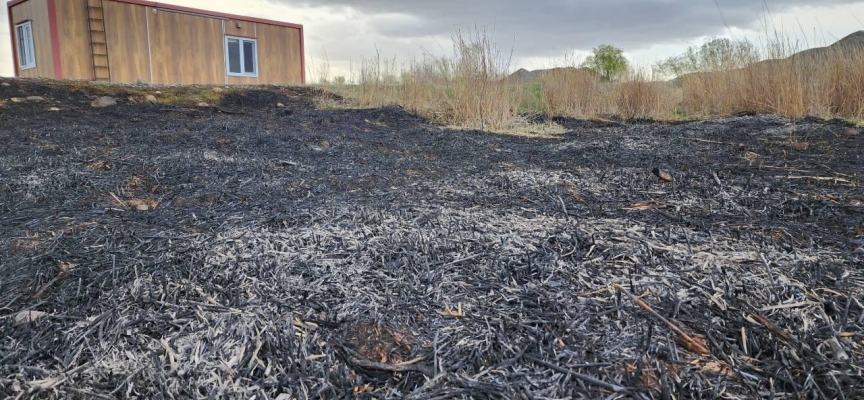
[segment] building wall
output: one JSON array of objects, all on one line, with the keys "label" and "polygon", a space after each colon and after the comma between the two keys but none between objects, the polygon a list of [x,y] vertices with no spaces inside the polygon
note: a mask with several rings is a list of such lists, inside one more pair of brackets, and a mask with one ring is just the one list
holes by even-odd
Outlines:
[{"label": "building wall", "polygon": [[[295,27],[271,25],[262,20],[250,21],[233,19],[229,16],[204,16],[191,11],[165,10],[161,5],[143,0],[103,0],[105,38],[112,81],[122,83],[148,82],[164,84],[249,84],[266,83],[303,84],[302,41],[301,30]],[[28,0],[12,7],[10,11],[14,23],[32,19],[37,68],[18,72],[19,76],[95,80],[87,5],[89,0]],[[225,35],[258,39],[258,78],[228,76],[225,70]],[[51,42],[51,8],[55,9],[56,43]]]},{"label": "building wall", "polygon": [[154,83],[178,83],[182,84],[221,83],[225,82],[225,60],[221,20],[165,11],[157,10],[156,14],[150,13],[150,32],[153,78]]},{"label": "building wall", "polygon": [[93,63],[90,42],[90,35],[86,9],[87,0],[57,0],[54,5],[58,17],[57,24],[62,75],[63,79],[73,79],[90,80],[94,79]]},{"label": "building wall", "polygon": [[105,17],[105,25],[108,47],[108,57],[110,68],[111,82],[134,83],[138,81],[151,82],[150,51],[148,40],[148,7],[105,0],[102,5]]},{"label": "building wall", "polygon": [[[52,48],[48,0],[30,0],[14,6],[11,9],[12,24],[14,25],[28,20],[32,21],[33,36],[36,60],[36,69],[19,70],[19,76],[32,78],[39,77],[54,78],[54,60]],[[15,43],[16,38],[13,31],[13,46],[18,46]],[[15,62],[18,66],[17,52]]]},{"label": "building wall", "polygon": [[300,30],[295,28],[258,24],[258,31],[259,79],[261,83],[301,83],[303,79],[303,64],[301,60],[301,44]]},{"label": "building wall", "polygon": [[[252,22],[229,19],[225,21],[225,33],[226,35],[252,38],[256,38],[257,32],[257,28],[258,24]],[[243,26],[238,29],[238,23],[239,23]]]},{"label": "building wall", "polygon": [[225,84],[232,85],[255,85],[260,83],[261,81],[259,77],[232,76],[225,76]]}]

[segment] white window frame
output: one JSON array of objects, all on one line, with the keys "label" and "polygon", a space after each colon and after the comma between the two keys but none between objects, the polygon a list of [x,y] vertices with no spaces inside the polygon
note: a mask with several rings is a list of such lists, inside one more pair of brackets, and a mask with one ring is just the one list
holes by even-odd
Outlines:
[{"label": "white window frame", "polygon": [[[259,66],[258,59],[258,52],[257,39],[226,35],[224,44],[225,46],[225,61],[226,71],[228,76],[249,77],[258,77]],[[228,46],[229,40],[236,40],[240,41],[240,59],[241,73],[235,73],[231,72],[230,67],[229,47]],[[253,60],[255,71],[252,73],[245,71],[245,60],[244,47],[243,42],[253,42],[254,49]]]},{"label": "white window frame", "polygon": [[[27,21],[15,25],[15,43],[17,50],[17,59],[16,61],[19,65],[20,70],[24,70],[36,68],[35,43],[34,44],[33,34],[32,21]],[[19,29],[24,28],[25,27],[29,32],[29,37],[25,36],[24,41],[25,51],[23,54],[27,57],[22,65],[21,61],[21,46],[19,35],[20,37]]]}]

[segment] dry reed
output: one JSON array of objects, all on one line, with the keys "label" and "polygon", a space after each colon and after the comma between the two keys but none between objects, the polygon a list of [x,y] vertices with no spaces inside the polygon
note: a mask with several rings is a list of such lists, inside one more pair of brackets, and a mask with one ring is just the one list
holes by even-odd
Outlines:
[{"label": "dry reed", "polygon": [[777,114],[791,117],[814,116],[825,118],[841,118],[859,121],[864,117],[864,48],[853,46],[831,46],[820,50],[801,53],[796,41],[777,35],[759,48],[748,41],[726,41],[731,51],[701,61],[695,70],[668,82],[644,69],[633,70],[619,82],[607,82],[565,57],[565,66],[551,69],[532,82],[506,79],[510,66],[510,54],[499,51],[489,34],[481,29],[457,31],[453,36],[453,53],[448,56],[425,55],[399,67],[394,59],[381,59],[380,54],[373,58],[362,60],[356,85],[340,85],[329,87],[354,100],[362,107],[397,105],[439,123],[481,129],[505,129],[515,123],[518,115],[528,113],[586,118],[607,117],[662,120],[703,118],[741,113]]}]

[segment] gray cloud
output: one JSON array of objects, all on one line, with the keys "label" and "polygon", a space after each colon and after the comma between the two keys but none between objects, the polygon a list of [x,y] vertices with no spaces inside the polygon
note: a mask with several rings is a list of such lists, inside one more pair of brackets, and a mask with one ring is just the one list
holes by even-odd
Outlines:
[{"label": "gray cloud", "polygon": [[[351,7],[370,19],[369,28],[382,38],[396,39],[425,38],[449,34],[455,27],[477,25],[494,28],[499,45],[508,46],[514,42],[516,56],[557,56],[567,49],[589,49],[601,43],[613,44],[629,51],[644,49],[653,44],[681,41],[701,36],[720,35],[726,31],[726,25],[742,28],[757,28],[765,13],[763,2],[755,0],[703,0],[475,0],[468,1],[450,0],[427,0],[419,1],[397,0],[319,0],[311,1],[269,0],[274,3],[297,4],[313,7]],[[805,3],[799,0],[771,0],[767,2],[771,13],[779,13],[796,6],[825,6],[851,4],[861,0],[810,0]]]}]

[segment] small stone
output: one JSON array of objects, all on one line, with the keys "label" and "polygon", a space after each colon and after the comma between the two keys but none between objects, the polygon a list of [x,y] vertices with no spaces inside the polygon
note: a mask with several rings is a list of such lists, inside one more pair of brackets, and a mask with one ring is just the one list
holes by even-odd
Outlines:
[{"label": "small stone", "polygon": [[145,97],[145,101],[148,103],[153,104],[157,103],[157,100],[155,96],[153,95],[148,95]]},{"label": "small stone", "polygon": [[283,108],[286,106],[282,103],[277,103],[277,108]]},{"label": "small stone", "polygon": [[216,87],[212,88],[212,90],[213,92],[218,93],[224,92],[224,89],[220,87]]},{"label": "small stone", "polygon": [[29,96],[25,99],[27,99],[27,101],[36,102],[41,102],[45,101],[45,98],[41,96]]},{"label": "small stone", "polygon": [[4,87],[7,87],[12,86],[8,83],[6,82],[2,82],[4,83],[0,84],[1,85]]},{"label": "small stone", "polygon": [[14,98],[10,98],[10,101],[14,103],[19,103],[23,101],[21,98],[13,97]]},{"label": "small stone", "polygon": [[157,91],[154,92],[155,95],[161,95],[162,93],[162,92],[157,90]]},{"label": "small stone", "polygon": [[204,102],[200,102],[195,106],[204,108],[206,107],[210,107],[208,103]]},{"label": "small stone", "polygon": [[664,181],[669,182],[673,182],[674,178],[669,174],[667,172],[663,171],[658,168],[653,168],[652,173],[659,178]]},{"label": "small stone", "polygon": [[145,204],[139,204],[135,206],[135,209],[139,211],[149,211],[149,206]]},{"label": "small stone", "polygon": [[96,108],[100,108],[104,107],[113,106],[117,104],[116,100],[110,97],[106,96],[103,96],[96,99],[92,102],[91,101],[91,106]]},{"label": "small stone", "polygon": [[28,322],[32,322],[43,317],[48,316],[48,314],[44,312],[32,310],[22,311],[16,314],[13,318],[14,324],[19,324]]},{"label": "small stone", "polygon": [[131,103],[136,103],[138,102],[137,99],[136,100],[134,96],[129,96],[128,98],[127,96],[127,101],[129,101]]},{"label": "small stone", "polygon": [[56,107],[52,107],[48,110],[54,112],[59,112],[60,110],[60,109]]},{"label": "small stone", "polygon": [[330,141],[323,141],[321,142],[320,143],[320,147],[324,149],[329,149],[331,146],[332,145],[328,142]]},{"label": "small stone", "polygon": [[851,137],[854,136],[858,136],[860,133],[860,131],[856,129],[849,129],[846,131],[846,135]]}]

